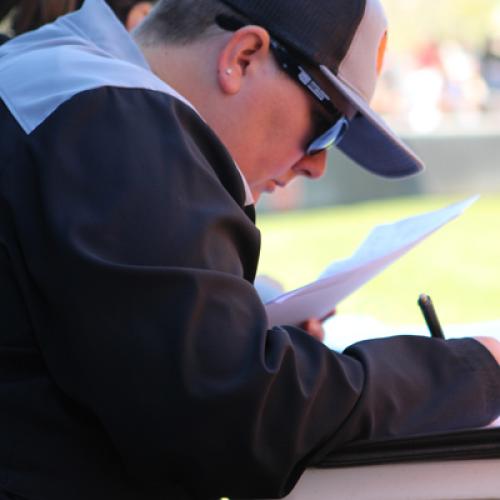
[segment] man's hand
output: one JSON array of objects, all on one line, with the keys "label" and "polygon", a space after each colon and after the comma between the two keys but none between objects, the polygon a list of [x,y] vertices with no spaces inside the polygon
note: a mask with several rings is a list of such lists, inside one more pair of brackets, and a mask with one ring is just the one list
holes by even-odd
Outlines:
[{"label": "man's hand", "polygon": [[317,319],[310,319],[300,324],[300,328],[304,330],[317,340],[323,342],[325,334],[321,320]]},{"label": "man's hand", "polygon": [[500,363],[500,343],[497,339],[490,337],[485,337],[482,336],[478,337],[472,337],[479,342],[490,351],[490,352],[496,360],[499,365]]},{"label": "man's hand", "polygon": [[300,324],[299,326],[317,340],[323,343],[325,335],[323,326],[323,322],[330,318],[336,313],[336,309],[334,309],[320,319],[316,318],[312,318]]}]

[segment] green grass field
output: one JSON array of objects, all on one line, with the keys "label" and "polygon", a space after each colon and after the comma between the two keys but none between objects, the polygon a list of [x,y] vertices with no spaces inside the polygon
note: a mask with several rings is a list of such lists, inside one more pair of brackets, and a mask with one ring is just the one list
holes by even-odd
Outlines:
[{"label": "green grass field", "polygon": [[[425,240],[339,305],[338,312],[373,316],[385,322],[395,324],[421,322],[421,317],[416,301],[419,293],[426,292],[432,297],[442,321],[447,323],[474,322],[500,319],[500,196],[483,196],[459,218],[453,221]],[[464,198],[456,197],[420,197],[397,199],[284,214],[259,214],[258,225],[262,232],[262,251],[259,273],[268,274],[280,280],[287,290],[303,285],[314,279],[330,262],[348,257],[358,246],[373,226],[440,208]]]}]

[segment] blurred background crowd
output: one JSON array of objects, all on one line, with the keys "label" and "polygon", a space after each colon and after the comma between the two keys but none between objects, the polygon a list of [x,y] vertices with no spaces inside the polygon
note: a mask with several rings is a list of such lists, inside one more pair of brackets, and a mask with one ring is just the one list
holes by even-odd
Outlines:
[{"label": "blurred background crowd", "polygon": [[475,2],[456,0],[452,1],[442,0],[438,3],[427,0],[406,0],[398,2],[387,0],[385,2],[394,32],[392,38],[394,42],[386,60],[385,69],[373,104],[402,133],[430,133],[436,130],[480,127],[488,130],[498,128],[500,109],[500,1],[480,0]]}]

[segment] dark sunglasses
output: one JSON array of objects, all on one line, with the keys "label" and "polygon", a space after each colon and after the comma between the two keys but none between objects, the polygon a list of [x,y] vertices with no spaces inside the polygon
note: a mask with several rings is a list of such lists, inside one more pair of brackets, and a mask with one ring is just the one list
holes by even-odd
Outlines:
[{"label": "dark sunglasses", "polygon": [[[270,47],[275,58],[280,67],[293,79],[306,89],[323,107],[331,117],[331,125],[318,132],[316,138],[312,140],[306,148],[306,155],[313,155],[329,149],[333,146],[339,144],[348,129],[349,123],[348,119],[335,107],[330,98],[320,85],[310,74],[297,59],[292,56],[289,50],[275,39],[271,37]],[[222,15],[218,15],[215,19],[216,24],[221,28],[228,31],[235,31],[246,25],[237,19],[230,16]]]}]

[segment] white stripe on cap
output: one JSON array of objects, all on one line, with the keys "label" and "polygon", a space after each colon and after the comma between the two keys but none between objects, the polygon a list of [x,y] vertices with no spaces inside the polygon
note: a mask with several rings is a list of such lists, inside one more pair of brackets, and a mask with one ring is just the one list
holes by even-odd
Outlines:
[{"label": "white stripe on cap", "polygon": [[387,20],[382,6],[378,0],[366,0],[365,12],[356,32],[346,55],[340,65],[338,75],[340,79],[347,83],[368,102],[370,102],[375,90],[377,78],[377,63],[379,48],[382,40],[387,30]]},{"label": "white stripe on cap", "polygon": [[340,65],[338,75],[333,74],[326,66],[320,66],[321,71],[352,106],[353,112],[349,114],[350,126],[338,147],[341,150],[357,163],[373,173],[387,177],[403,177],[417,173],[424,168],[422,161],[404,144],[383,120],[370,108],[369,103],[373,95],[386,41],[387,23],[383,8],[379,0],[366,0],[365,10],[346,55]]}]

